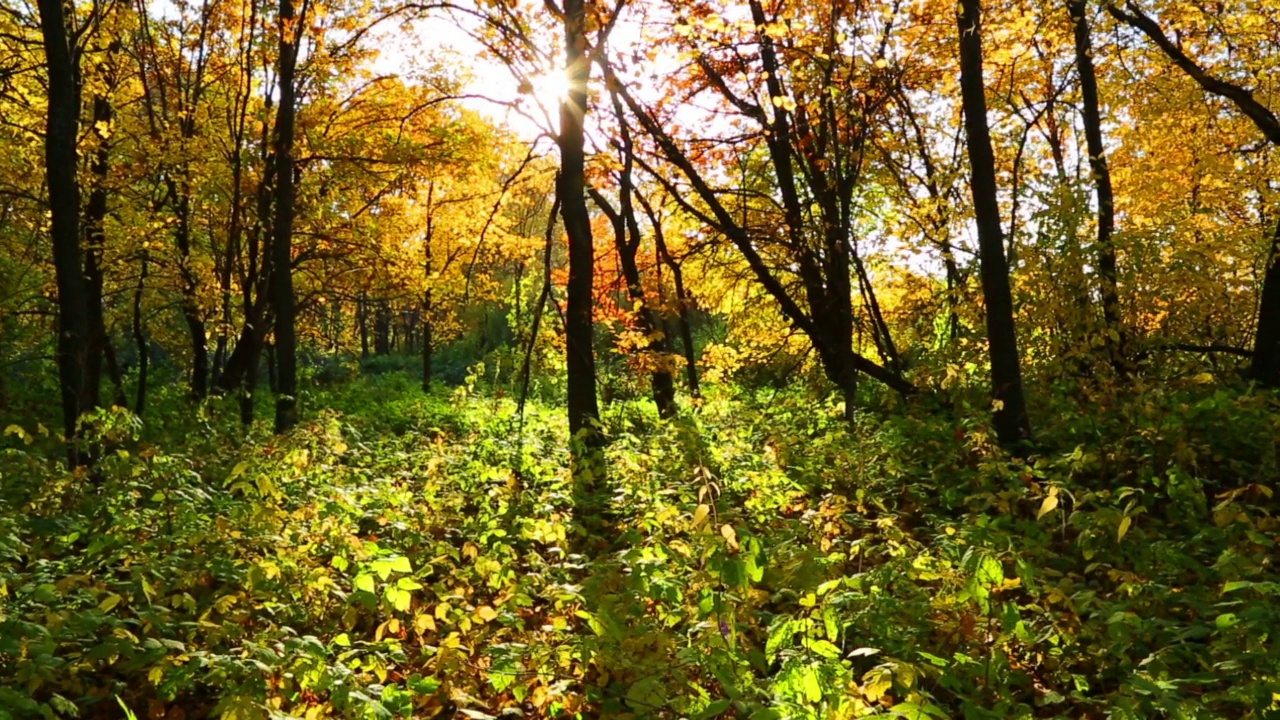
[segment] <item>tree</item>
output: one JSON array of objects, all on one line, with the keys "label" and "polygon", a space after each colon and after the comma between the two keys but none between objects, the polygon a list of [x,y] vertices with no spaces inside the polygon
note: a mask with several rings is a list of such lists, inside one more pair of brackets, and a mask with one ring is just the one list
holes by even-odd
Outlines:
[{"label": "tree", "polygon": [[[841,2],[784,23],[782,7],[769,9],[754,0],[748,4],[751,22],[735,24],[693,18],[716,17],[714,10],[700,8],[681,21],[693,62],[689,84],[715,98],[735,119],[735,128],[750,128],[750,134],[734,142],[746,158],[763,157],[759,188],[731,190],[717,187],[711,178],[729,173],[706,163],[723,155],[705,150],[723,141],[709,138],[678,139],[669,129],[673,124],[637,100],[613,65],[606,68],[607,78],[651,140],[657,153],[675,172],[645,164],[682,208],[734,245],[764,290],[773,298],[785,319],[809,338],[827,376],[843,395],[846,417],[853,419],[858,374],[866,374],[905,396],[917,390],[902,374],[902,361],[877,300],[865,263],[857,250],[858,192],[862,188],[865,154],[876,117],[885,102],[884,43],[868,57],[849,57],[839,48],[843,34],[865,31],[851,7]],[[880,364],[855,350],[855,293],[861,296]],[[762,77],[764,96],[759,98],[757,86],[739,80],[745,77]],[[760,52],[746,55],[736,49],[748,43]],[[749,196],[758,199],[754,207],[744,200]],[[727,204],[736,195],[740,208]],[[843,89],[856,83],[859,93]]]},{"label": "tree", "polygon": [[594,188],[587,188],[593,201],[608,218],[613,230],[615,251],[626,288],[627,295],[634,309],[638,332],[646,338],[646,362],[649,367],[652,394],[661,417],[672,417],[676,412],[674,382],[668,363],[670,345],[659,315],[646,299],[637,257],[643,239],[635,207],[634,169],[635,161],[631,131],[624,117],[620,101],[615,93],[612,97],[619,130],[618,148],[622,167],[616,172],[618,201],[618,207],[614,208],[603,194]]},{"label": "tree", "polygon": [[[1203,68],[1166,35],[1158,23],[1142,11],[1135,2],[1129,0],[1123,9],[1113,3],[1107,3],[1108,12],[1118,20],[1142,32],[1181,70],[1207,92],[1229,101],[1256,126],[1267,142],[1280,147],[1280,120],[1270,108],[1255,99],[1254,93],[1242,86],[1215,76]],[[1267,253],[1260,297],[1257,309],[1250,374],[1262,387],[1280,387],[1280,221],[1278,221]]]},{"label": "tree", "polygon": [[1093,50],[1085,0],[1067,0],[1067,9],[1073,25],[1075,57],[1081,88],[1081,110],[1097,205],[1097,234],[1095,246],[1104,323],[1103,332],[1111,363],[1120,376],[1127,374],[1123,337],[1125,332],[1122,323],[1118,286],[1117,252],[1113,240],[1115,217],[1114,193],[1103,140],[1098,84],[1093,59]]},{"label": "tree", "polygon": [[586,10],[584,0],[566,0],[563,9],[565,64],[568,92],[560,104],[560,130],[557,138],[561,159],[557,191],[562,218],[568,239],[569,274],[565,318],[568,397],[567,402],[570,433],[583,443],[582,472],[599,472],[600,468],[586,468],[591,462],[600,460],[594,449],[599,447],[602,437],[596,426],[599,417],[594,350],[594,330],[592,312],[594,265],[594,250],[589,212],[586,204],[584,123],[588,111],[587,91],[591,62],[587,53]]},{"label": "tree", "polygon": [[94,375],[90,371],[90,300],[83,273],[80,228],[80,191],[77,176],[77,153],[80,105],[78,36],[74,33],[65,5],[59,0],[39,0],[38,7],[48,83],[48,103],[45,143],[45,168],[49,195],[50,227],[58,294],[58,326],[57,359],[65,436],[69,444],[69,461],[75,466],[87,464],[90,459],[77,448],[79,416],[97,405],[97,389],[93,384]]},{"label": "tree", "polygon": [[275,432],[287,432],[296,423],[297,361],[296,309],[293,279],[293,234],[295,187],[294,142],[297,88],[295,79],[300,41],[306,22],[306,2],[302,15],[296,15],[293,0],[280,0],[278,20],[279,48],[277,60],[279,99],[273,142],[275,177],[274,219],[271,247],[271,292],[275,321],[274,327],[276,374]]},{"label": "tree", "polygon": [[958,21],[962,102],[971,175],[970,183],[979,242],[980,270],[985,307],[995,426],[1001,445],[1010,451],[1021,454],[1027,452],[1032,434],[1024,397],[1007,257],[1000,218],[994,155],[991,146],[983,72],[983,50],[980,0],[961,0]]}]

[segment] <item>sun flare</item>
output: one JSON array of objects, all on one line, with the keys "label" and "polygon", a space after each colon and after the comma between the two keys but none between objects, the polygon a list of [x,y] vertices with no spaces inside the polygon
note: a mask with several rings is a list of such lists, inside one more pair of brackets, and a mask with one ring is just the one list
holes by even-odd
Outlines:
[{"label": "sun flare", "polygon": [[532,76],[521,85],[520,90],[522,94],[530,96],[541,105],[553,108],[569,96],[569,84],[568,79],[563,71],[552,71]]}]

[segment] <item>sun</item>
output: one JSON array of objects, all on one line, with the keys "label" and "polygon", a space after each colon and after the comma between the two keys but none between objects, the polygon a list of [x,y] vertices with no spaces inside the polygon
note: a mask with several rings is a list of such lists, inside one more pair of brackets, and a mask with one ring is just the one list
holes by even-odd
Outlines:
[{"label": "sun", "polygon": [[519,90],[524,95],[529,95],[540,105],[547,107],[555,107],[565,100],[569,93],[569,81],[563,70],[555,70],[531,76],[521,83]]}]

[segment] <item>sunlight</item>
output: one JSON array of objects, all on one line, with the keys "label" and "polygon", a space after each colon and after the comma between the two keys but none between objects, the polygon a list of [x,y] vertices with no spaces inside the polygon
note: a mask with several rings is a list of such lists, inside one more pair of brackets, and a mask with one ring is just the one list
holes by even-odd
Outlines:
[{"label": "sunlight", "polygon": [[540,105],[547,108],[556,108],[568,95],[569,90],[568,79],[562,69],[532,76],[520,85],[521,94],[530,95]]}]

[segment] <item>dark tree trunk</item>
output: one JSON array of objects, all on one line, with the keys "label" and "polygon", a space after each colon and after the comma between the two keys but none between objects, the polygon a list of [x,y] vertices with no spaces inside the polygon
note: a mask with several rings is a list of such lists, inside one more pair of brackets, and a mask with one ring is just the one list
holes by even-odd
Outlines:
[{"label": "dark tree trunk", "polygon": [[600,498],[604,471],[603,435],[598,426],[599,413],[593,340],[593,307],[594,249],[585,189],[584,119],[588,109],[587,83],[590,71],[590,60],[586,53],[586,16],[584,0],[565,0],[563,22],[568,93],[560,105],[560,131],[557,139],[561,156],[557,192],[561,205],[561,214],[568,240],[568,276],[566,292],[565,328],[567,383],[567,410],[572,451],[571,474],[573,479],[574,517],[577,525],[590,533],[603,527],[605,502]]},{"label": "dark tree trunk", "polygon": [[369,312],[367,294],[362,290],[357,300],[357,315],[356,317],[361,347],[361,360],[368,360],[370,353],[370,338],[368,318]]},{"label": "dark tree trunk", "polygon": [[1093,50],[1085,0],[1067,0],[1067,7],[1074,25],[1075,54],[1082,95],[1082,113],[1090,164],[1098,207],[1096,252],[1104,322],[1104,333],[1111,363],[1118,375],[1127,375],[1124,346],[1124,331],[1119,304],[1117,255],[1113,240],[1114,224],[1114,195],[1102,135],[1099,92],[1093,60]]},{"label": "dark tree trunk", "polygon": [[637,330],[650,339],[645,349],[655,367],[650,371],[651,391],[661,417],[672,417],[675,413],[675,392],[672,374],[665,366],[669,352],[669,347],[658,316],[645,301],[642,282],[637,262],[640,234],[630,197],[629,158],[624,160],[620,192],[620,209],[613,208],[605,197],[593,188],[587,189],[595,203],[610,220],[614,230],[616,251],[629,299],[638,310],[636,314]]},{"label": "dark tree trunk", "polygon": [[433,291],[433,254],[434,219],[430,211],[431,198],[434,194],[434,184],[431,188],[428,202],[429,210],[427,221],[427,230],[424,240],[424,275],[426,287],[424,291],[422,309],[422,389],[424,393],[430,392],[433,375]]},{"label": "dark tree trunk", "polygon": [[279,394],[278,368],[276,354],[276,347],[274,342],[267,341],[264,346],[264,350],[266,357],[266,361],[268,380],[268,388],[274,394]]},{"label": "dark tree trunk", "polygon": [[78,122],[80,101],[76,53],[72,45],[63,3],[59,0],[37,0],[48,78],[48,104],[45,143],[45,162],[51,218],[51,234],[58,298],[58,328],[57,359],[65,438],[69,441],[68,458],[72,466],[86,465],[91,460],[77,448],[77,421],[81,413],[92,409],[96,388],[89,388],[90,319],[88,299],[82,264],[79,227],[80,193],[76,177]]},{"label": "dark tree trunk", "polygon": [[274,227],[272,235],[272,254],[271,293],[275,317],[273,350],[276,385],[275,433],[284,433],[296,425],[296,377],[297,373],[295,317],[296,311],[292,273],[292,240],[295,192],[293,150],[296,110],[295,74],[298,49],[303,23],[296,19],[293,0],[279,0],[279,104],[277,112],[274,145],[276,172]]},{"label": "dark tree trunk", "polygon": [[172,180],[169,184],[171,196],[175,198],[177,221],[175,240],[179,253],[178,264],[182,285],[181,314],[188,330],[192,356],[192,365],[190,379],[190,393],[193,398],[202,399],[207,396],[209,387],[209,358],[206,326],[200,311],[198,298],[199,284],[194,271],[191,267],[191,238],[190,225],[191,215],[189,189]]},{"label": "dark tree trunk", "polygon": [[259,383],[260,367],[260,360],[262,340],[256,333],[250,333],[247,338],[243,336],[241,342],[246,344],[237,344],[236,351],[244,350],[243,355],[246,364],[241,381],[241,390],[239,397],[240,421],[245,428],[249,428],[253,423],[255,414],[256,392]]},{"label": "dark tree trunk", "polygon": [[1264,387],[1273,388],[1280,387],[1280,221],[1278,221],[1273,235],[1266,266],[1258,309],[1255,339],[1251,362],[1250,373],[1254,380]]},{"label": "dark tree trunk", "polygon": [[140,260],[140,270],[133,297],[132,312],[132,332],[138,357],[138,376],[135,399],[134,412],[140,417],[144,414],[146,402],[150,355],[149,348],[143,323],[142,302],[149,265],[149,258],[144,252]]},{"label": "dark tree trunk", "polygon": [[660,261],[671,270],[678,308],[678,316],[676,320],[681,338],[682,352],[686,367],[686,380],[691,397],[700,397],[699,379],[689,309],[690,301],[687,294],[683,278],[683,269],[670,252],[665,240],[665,234],[660,219],[646,198],[641,194],[636,195],[650,222],[653,231],[656,248]]},{"label": "dark tree trunk", "polygon": [[123,384],[118,365],[107,331],[105,318],[103,261],[106,244],[105,224],[108,211],[108,181],[110,173],[109,129],[114,117],[113,108],[108,97],[95,94],[92,106],[93,135],[97,145],[90,166],[91,188],[84,212],[84,273],[89,315],[88,384],[93,394],[92,401],[95,406],[100,404],[99,391],[104,360],[115,391],[115,405],[126,406]]},{"label": "dark tree trunk", "polygon": [[391,325],[390,310],[386,301],[379,301],[376,307],[374,320],[375,348],[375,354],[380,356],[391,354]]},{"label": "dark tree trunk", "polygon": [[585,43],[585,10],[583,0],[567,0],[564,6],[565,59],[569,90],[567,98],[561,103],[559,144],[561,164],[557,193],[561,203],[561,214],[568,238],[569,275],[568,279],[565,322],[567,361],[568,407],[570,431],[575,437],[585,432],[591,438],[598,434],[592,424],[598,419],[598,407],[593,342],[593,306],[594,250],[585,190],[584,118],[587,112],[587,84],[589,73],[589,61],[582,50]]},{"label": "dark tree trunk", "polygon": [[958,18],[962,98],[968,154],[971,168],[971,187],[978,235],[982,285],[984,297],[993,394],[995,401],[994,425],[1001,445],[1008,451],[1021,455],[1028,452],[1031,430],[1023,392],[1009,273],[999,212],[995,166],[988,124],[984,82],[980,0],[961,0]]}]

